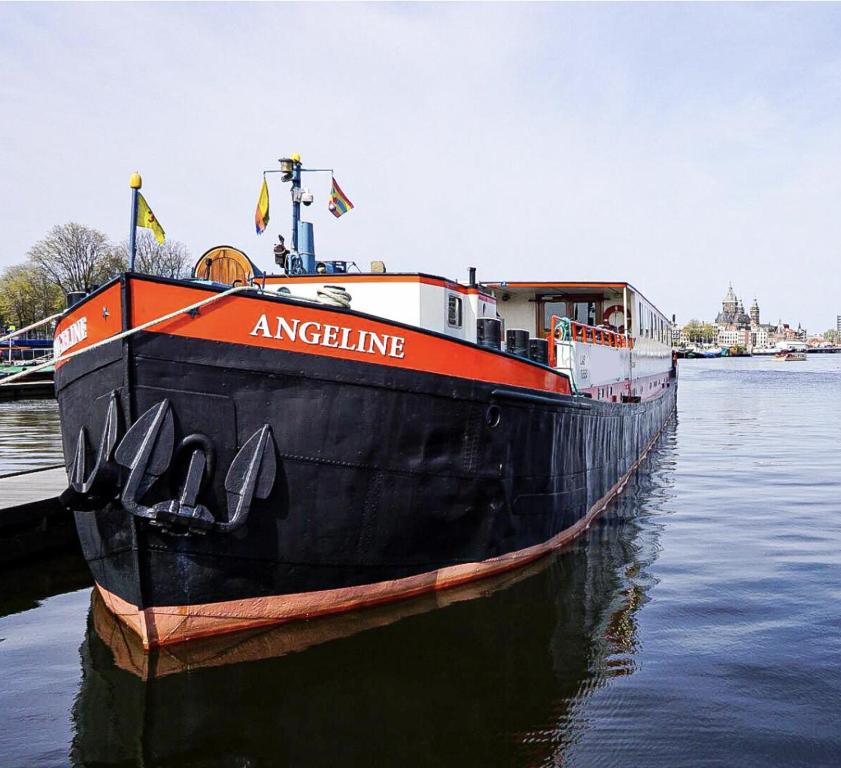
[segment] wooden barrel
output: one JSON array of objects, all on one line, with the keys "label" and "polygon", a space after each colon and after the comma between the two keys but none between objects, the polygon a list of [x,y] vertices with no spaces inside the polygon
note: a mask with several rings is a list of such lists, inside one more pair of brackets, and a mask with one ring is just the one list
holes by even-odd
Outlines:
[{"label": "wooden barrel", "polygon": [[229,246],[217,246],[204,253],[193,268],[193,277],[230,285],[242,285],[250,281],[255,276],[255,268],[245,253],[236,248]]}]

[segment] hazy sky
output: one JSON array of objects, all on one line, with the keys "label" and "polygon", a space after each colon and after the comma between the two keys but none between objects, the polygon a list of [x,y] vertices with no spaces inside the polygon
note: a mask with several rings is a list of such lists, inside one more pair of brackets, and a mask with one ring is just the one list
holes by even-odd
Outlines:
[{"label": "hazy sky", "polygon": [[238,245],[264,268],[272,266],[271,245],[289,226],[288,186],[270,176],[271,224],[263,237],[254,234],[253,216],[262,170],[276,166],[276,158],[298,151],[312,167],[331,167],[356,208],[338,221],[326,211],[329,176],[314,176],[305,181],[317,197],[306,217],[316,222],[316,246],[320,258],[383,259],[392,271],[425,271],[464,279],[468,265],[477,265],[480,279],[627,279],[680,321],[714,317],[730,280],[746,305],[757,295],[765,321],[779,318],[824,331],[841,311],[841,6],[832,4],[171,4],[90,4],[0,4],[0,204],[2,227],[0,266],[17,262],[52,225],[73,220],[98,228],[117,241],[128,235],[130,172],[142,171],[145,196],[171,238],[184,241],[196,257],[216,243]]}]

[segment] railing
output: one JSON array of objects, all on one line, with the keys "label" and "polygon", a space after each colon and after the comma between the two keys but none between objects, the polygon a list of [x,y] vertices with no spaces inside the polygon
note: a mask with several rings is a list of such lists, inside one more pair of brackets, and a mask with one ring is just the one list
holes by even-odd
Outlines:
[{"label": "railing", "polygon": [[0,337],[0,343],[3,343],[34,329],[44,325],[63,316],[64,312],[59,312],[22,328],[14,330],[7,334]]},{"label": "railing", "polygon": [[632,337],[608,329],[596,327],[570,320],[569,318],[553,315],[550,320],[549,351],[549,365],[555,368],[557,355],[556,348],[557,343],[571,342],[589,343],[621,349],[625,348],[633,349],[634,341]]}]

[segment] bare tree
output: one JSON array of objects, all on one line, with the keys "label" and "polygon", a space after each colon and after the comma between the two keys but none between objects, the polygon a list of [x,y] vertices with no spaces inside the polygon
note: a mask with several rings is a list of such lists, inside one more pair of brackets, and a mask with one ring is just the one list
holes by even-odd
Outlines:
[{"label": "bare tree", "polygon": [[60,310],[63,304],[62,292],[41,269],[31,264],[23,264],[7,267],[0,276],[0,315],[6,323],[13,323],[19,327],[31,324]]},{"label": "bare tree", "polygon": [[90,291],[96,286],[105,282],[126,267],[121,255],[101,232],[74,222],[53,227],[45,238],[34,245],[28,253],[31,263],[38,268],[65,293],[73,291]]},{"label": "bare tree", "polygon": [[[135,271],[145,274],[155,275],[172,278],[181,278],[189,276],[191,269],[191,256],[186,246],[181,242],[167,239],[164,243],[158,243],[153,234],[145,229],[138,232],[136,240],[136,252]],[[128,243],[124,241],[120,247],[121,258],[127,263],[129,254]]]}]

